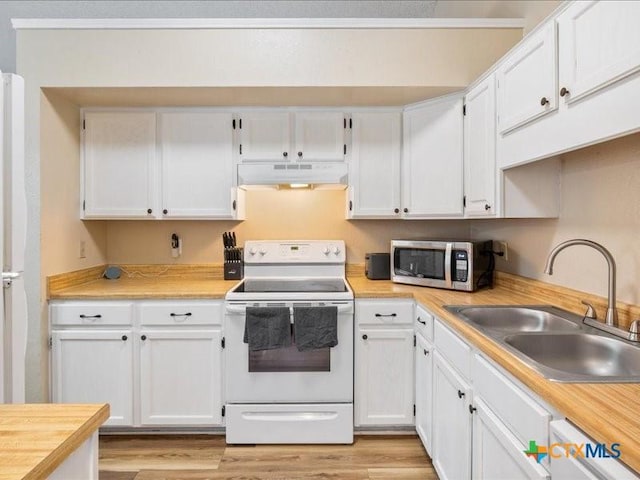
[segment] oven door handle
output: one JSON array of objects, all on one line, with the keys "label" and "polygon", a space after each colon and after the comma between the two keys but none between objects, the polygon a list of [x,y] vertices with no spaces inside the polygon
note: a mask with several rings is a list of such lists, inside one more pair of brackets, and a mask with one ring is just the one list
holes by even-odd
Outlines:
[{"label": "oven door handle", "polygon": [[[227,305],[225,308],[226,312],[232,314],[240,314],[244,315],[246,312],[246,306]],[[339,313],[352,312],[354,307],[350,304],[345,305],[336,305]],[[292,315],[292,309],[290,306],[290,312]]]}]

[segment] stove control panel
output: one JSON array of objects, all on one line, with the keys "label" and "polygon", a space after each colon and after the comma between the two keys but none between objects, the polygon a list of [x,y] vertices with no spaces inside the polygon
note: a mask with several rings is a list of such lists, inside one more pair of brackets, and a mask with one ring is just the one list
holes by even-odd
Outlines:
[{"label": "stove control panel", "polygon": [[244,259],[246,263],[318,263],[316,264],[329,263],[333,264],[345,263],[346,259],[345,246],[344,241],[340,240],[303,240],[299,241],[246,241],[244,251]]}]

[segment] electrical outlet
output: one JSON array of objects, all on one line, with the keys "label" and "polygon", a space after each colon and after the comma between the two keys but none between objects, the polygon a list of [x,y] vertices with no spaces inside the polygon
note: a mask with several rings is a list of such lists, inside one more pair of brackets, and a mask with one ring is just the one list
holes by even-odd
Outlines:
[{"label": "electrical outlet", "polygon": [[86,241],[82,240],[80,241],[79,250],[79,258],[86,258]]},{"label": "electrical outlet", "polygon": [[497,250],[498,252],[502,252],[504,255],[500,258],[502,258],[504,262],[509,260],[508,251],[508,243],[505,241],[496,241]]}]

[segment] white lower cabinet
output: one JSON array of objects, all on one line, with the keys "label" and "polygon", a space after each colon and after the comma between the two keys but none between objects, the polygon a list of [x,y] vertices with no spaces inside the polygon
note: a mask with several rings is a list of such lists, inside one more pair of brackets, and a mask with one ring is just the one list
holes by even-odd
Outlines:
[{"label": "white lower cabinet", "polygon": [[222,335],[220,330],[173,331],[167,330],[143,329],[140,338],[140,424],[145,425],[213,425],[222,423],[221,367],[222,353],[221,343]]},{"label": "white lower cabinet", "polygon": [[422,335],[416,334],[415,362],[415,395],[416,413],[415,418],[416,430],[425,448],[429,454],[432,454],[432,412],[433,394],[432,396],[433,370],[433,356],[434,350],[432,344],[425,339]]},{"label": "white lower cabinet", "polygon": [[52,402],[57,403],[110,403],[110,418],[105,422],[105,426],[124,426],[133,424],[133,339],[131,330],[89,330],[85,328],[72,331],[53,331],[52,336]]},{"label": "white lower cabinet", "polygon": [[474,402],[472,454],[472,470],[474,479],[510,480],[517,479],[546,480],[550,478],[548,472],[532,458],[525,455],[521,443],[490,409],[484,401],[476,398]]},{"label": "white lower cabinet", "polygon": [[437,350],[434,355],[433,388],[434,415],[433,428],[433,464],[441,480],[454,480],[469,479],[471,472],[471,435],[472,417],[469,410],[469,406],[472,400],[472,392],[471,387],[449,364]]},{"label": "white lower cabinet", "polygon": [[356,316],[357,332],[355,340],[355,372],[354,405],[356,426],[393,426],[414,425],[414,341],[413,318],[414,305],[412,301],[400,300],[356,300]]},{"label": "white lower cabinet", "polygon": [[[551,436],[549,447],[550,469],[553,480],[628,480],[640,478],[615,457],[615,450],[620,452],[622,445],[605,445],[611,451],[606,455],[601,454],[588,455],[586,452],[589,447],[596,452],[598,447],[602,448],[603,444],[596,443],[583,432],[565,420],[558,420],[550,422]],[[565,449],[565,445],[576,446],[583,445],[581,450],[583,454],[578,454],[575,448],[571,447],[568,455]]]},{"label": "white lower cabinet", "polygon": [[[539,445],[549,445],[549,424],[553,417],[552,410],[522,385],[477,351],[443,322],[434,317],[434,342],[433,346],[419,333],[417,337],[416,372],[427,372],[429,361],[424,358],[432,356],[432,373],[416,374],[416,402],[417,406],[416,429],[427,451],[432,457],[433,464],[441,480],[461,480],[476,479],[497,480],[530,479],[550,479],[548,458],[540,463],[525,454],[532,440]],[[423,354],[428,348],[432,348],[428,356]],[[431,437],[426,433],[431,427]],[[423,306],[417,309],[424,312]]]},{"label": "white lower cabinet", "polygon": [[52,326],[51,347],[52,375],[52,401],[58,403],[110,403],[111,416],[104,426],[199,426],[206,427],[222,425],[222,301],[195,301],[81,302],[52,302],[50,313]]}]

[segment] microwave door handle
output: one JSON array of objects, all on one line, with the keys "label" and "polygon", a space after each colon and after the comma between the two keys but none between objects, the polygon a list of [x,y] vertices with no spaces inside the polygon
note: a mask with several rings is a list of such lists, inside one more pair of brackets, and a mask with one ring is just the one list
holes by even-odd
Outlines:
[{"label": "microwave door handle", "polygon": [[452,251],[452,247],[453,247],[452,243],[447,243],[445,250],[445,276],[444,274],[445,279],[446,287],[451,289],[452,285],[451,273]]}]

